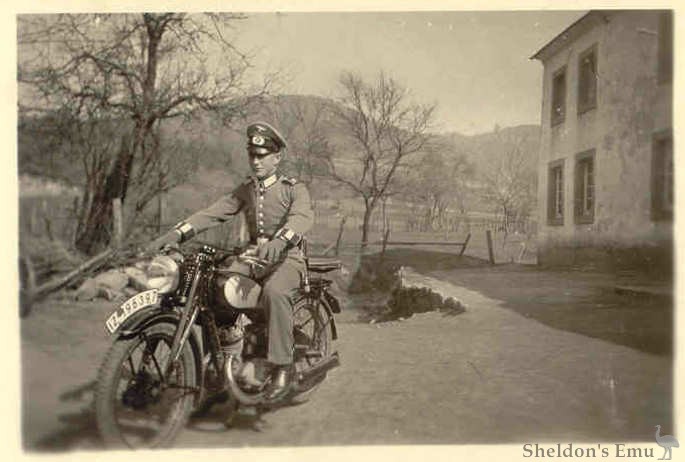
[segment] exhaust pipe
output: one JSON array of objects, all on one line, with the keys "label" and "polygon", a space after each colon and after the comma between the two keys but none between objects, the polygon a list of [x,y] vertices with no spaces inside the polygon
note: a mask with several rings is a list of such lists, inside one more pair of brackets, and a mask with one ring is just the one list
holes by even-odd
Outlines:
[{"label": "exhaust pipe", "polygon": [[[230,393],[242,404],[253,405],[264,403],[266,400],[264,390],[253,394],[244,392],[237,384],[233,375],[233,362],[236,358],[230,354],[225,362],[224,370]],[[296,393],[301,389],[301,384],[314,380],[320,377],[330,370],[340,365],[339,355],[336,351],[331,356],[317,363],[311,367],[298,373],[292,386],[291,392]]]},{"label": "exhaust pipe", "polygon": [[233,375],[233,361],[235,361],[235,356],[231,353],[225,361],[224,370],[226,379],[229,387],[229,391],[240,403],[250,405],[256,405],[265,402],[265,393],[261,391],[255,394],[250,394],[243,391],[237,384]]},{"label": "exhaust pipe", "polygon": [[340,366],[339,354],[335,351],[331,356],[317,363],[311,367],[302,371],[296,375],[296,380],[298,383],[302,382],[306,382],[317,378],[334,368]]}]

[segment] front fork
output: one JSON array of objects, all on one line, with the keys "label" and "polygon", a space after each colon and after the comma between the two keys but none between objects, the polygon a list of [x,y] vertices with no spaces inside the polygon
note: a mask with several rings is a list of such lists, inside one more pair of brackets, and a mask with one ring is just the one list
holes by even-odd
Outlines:
[{"label": "front fork", "polygon": [[173,372],[176,366],[182,350],[190,335],[194,324],[200,310],[200,305],[195,302],[195,297],[201,278],[202,271],[199,266],[196,271],[188,294],[186,303],[182,311],[171,348],[170,359],[167,363],[164,373],[163,379],[166,383]]}]

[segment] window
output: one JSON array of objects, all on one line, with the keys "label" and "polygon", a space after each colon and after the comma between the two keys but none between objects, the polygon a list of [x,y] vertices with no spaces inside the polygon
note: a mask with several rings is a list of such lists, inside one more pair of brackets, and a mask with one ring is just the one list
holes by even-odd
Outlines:
[{"label": "window", "polygon": [[655,135],[653,141],[652,168],[652,216],[653,220],[671,220],[673,216],[674,190],[674,179],[672,135],[670,130]]},{"label": "window", "polygon": [[554,74],[552,80],[551,125],[555,125],[563,122],[565,118],[565,114],[566,110],[565,106],[566,92],[566,69],[564,66]]},{"label": "window", "polygon": [[563,160],[552,162],[549,167],[548,186],[548,225],[562,225],[564,216],[564,188],[563,165]]},{"label": "window", "polygon": [[659,83],[668,83],[672,82],[673,64],[673,15],[671,10],[660,12],[658,30],[658,65],[657,74]]},{"label": "window", "polygon": [[592,223],[594,220],[595,196],[595,183],[594,179],[595,171],[595,149],[578,154],[576,158],[574,198],[575,210],[574,214],[576,223]]},{"label": "window", "polygon": [[577,113],[581,114],[596,107],[597,101],[597,61],[596,44],[594,46],[580,55],[578,65],[578,98]]}]

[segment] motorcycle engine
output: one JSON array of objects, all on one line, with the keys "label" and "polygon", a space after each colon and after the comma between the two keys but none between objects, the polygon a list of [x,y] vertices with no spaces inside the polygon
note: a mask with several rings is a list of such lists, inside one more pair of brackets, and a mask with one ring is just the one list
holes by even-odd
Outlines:
[{"label": "motorcycle engine", "polygon": [[266,326],[260,323],[253,323],[242,313],[231,326],[219,326],[218,333],[222,351],[226,356],[233,355],[237,360],[233,362],[233,372],[239,384],[243,387],[250,389],[258,389],[262,387],[268,376],[269,370],[266,360],[267,343],[266,339],[267,331]]},{"label": "motorcycle engine", "polygon": [[263,358],[252,358],[252,359],[245,361],[237,375],[237,381],[242,387],[251,388],[261,388],[268,377],[269,369],[266,360]]}]

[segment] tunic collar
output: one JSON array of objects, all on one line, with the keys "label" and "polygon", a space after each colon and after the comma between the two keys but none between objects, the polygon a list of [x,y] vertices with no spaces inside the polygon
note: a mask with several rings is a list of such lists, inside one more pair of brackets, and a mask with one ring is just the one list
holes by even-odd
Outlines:
[{"label": "tunic collar", "polygon": [[262,187],[266,189],[273,185],[278,181],[278,177],[279,177],[277,173],[274,173],[274,174],[266,178],[261,180],[256,177],[252,177],[254,182],[257,187]]}]

